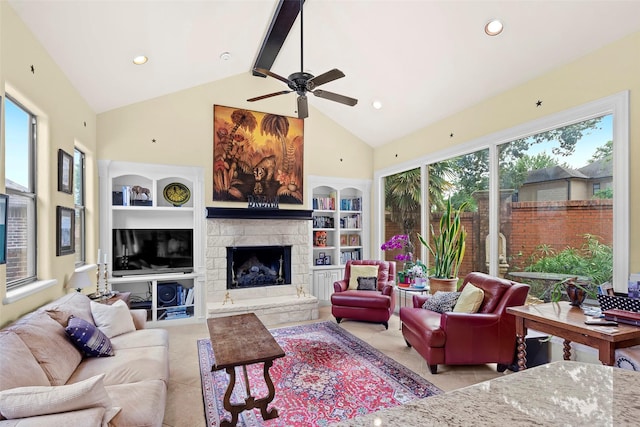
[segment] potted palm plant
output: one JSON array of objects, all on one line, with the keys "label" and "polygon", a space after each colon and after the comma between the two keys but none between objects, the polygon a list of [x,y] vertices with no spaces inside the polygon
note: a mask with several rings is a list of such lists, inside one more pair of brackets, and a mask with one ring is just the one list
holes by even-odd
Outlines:
[{"label": "potted palm plant", "polygon": [[468,203],[463,203],[456,211],[452,207],[450,198],[448,198],[446,208],[439,222],[439,231],[437,234],[432,224],[430,225],[432,245],[422,236],[418,233],[418,237],[422,245],[427,247],[432,257],[430,272],[433,274],[429,277],[430,291],[432,294],[439,290],[444,291],[455,291],[457,288],[458,276],[458,272],[465,253],[465,242],[467,234],[465,229],[461,223],[461,214]]}]

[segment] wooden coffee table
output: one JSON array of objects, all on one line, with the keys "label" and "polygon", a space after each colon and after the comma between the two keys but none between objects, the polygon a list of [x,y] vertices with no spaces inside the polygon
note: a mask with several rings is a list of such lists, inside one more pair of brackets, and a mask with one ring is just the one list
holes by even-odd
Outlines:
[{"label": "wooden coffee table", "polygon": [[526,368],[526,343],[525,339],[528,328],[563,338],[563,360],[570,360],[571,352],[571,342],[576,342],[598,349],[599,359],[605,365],[613,366],[615,359],[615,350],[640,344],[640,327],[620,323],[616,326],[600,326],[586,325],[584,322],[587,318],[580,307],[574,307],[565,301],[554,303],[536,304],[507,308],[507,312],[516,317],[516,328],[519,371]]},{"label": "wooden coffee table", "polygon": [[[215,359],[215,363],[212,367],[212,371],[225,369],[229,377],[229,384],[224,396],[224,408],[232,414],[231,422],[226,419],[221,421],[221,426],[236,426],[238,419],[238,413],[258,407],[264,420],[278,417],[278,411],[274,408],[268,411],[267,406],[275,396],[275,388],[269,374],[269,370],[275,359],[284,357],[285,353],[270,333],[254,313],[207,319],[212,349]],[[246,366],[257,363],[264,363],[264,377],[269,393],[265,398],[256,399],[251,395],[250,386]],[[236,381],[235,366],[242,366],[243,370],[247,396],[244,404],[231,405],[230,398]]]}]

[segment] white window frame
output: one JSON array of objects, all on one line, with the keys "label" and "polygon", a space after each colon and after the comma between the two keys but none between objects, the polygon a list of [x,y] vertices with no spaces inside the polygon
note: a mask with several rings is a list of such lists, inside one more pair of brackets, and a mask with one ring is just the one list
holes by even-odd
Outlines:
[{"label": "white window frame", "polygon": [[[475,139],[465,143],[374,172],[374,213],[376,226],[373,231],[374,254],[381,260],[383,255],[380,247],[384,238],[384,178],[403,171],[420,167],[422,172],[422,187],[421,191],[424,201],[427,193],[426,165],[484,149],[489,148],[489,169],[490,173],[489,190],[489,203],[491,207],[497,207],[499,202],[498,155],[498,145],[564,126],[610,114],[613,116],[613,165],[614,175],[613,182],[614,194],[613,237],[614,273],[613,277],[614,291],[626,294],[629,272],[629,91],[624,91],[609,96],[501,131]],[[489,254],[498,253],[499,212],[498,208],[493,208],[489,215],[490,226],[489,231]],[[490,274],[498,275],[498,256],[490,256]],[[428,228],[427,221],[421,221],[421,234],[426,235]],[[422,217],[426,218],[426,205],[422,203]],[[423,247],[422,259],[428,259]]]}]

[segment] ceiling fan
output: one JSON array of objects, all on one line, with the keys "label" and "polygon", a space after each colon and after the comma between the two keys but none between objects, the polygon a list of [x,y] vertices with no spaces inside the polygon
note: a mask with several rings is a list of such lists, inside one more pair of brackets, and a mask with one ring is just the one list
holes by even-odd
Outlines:
[{"label": "ceiling fan", "polygon": [[307,91],[319,97],[351,106],[355,106],[359,100],[353,98],[320,89],[315,89],[319,86],[346,76],[343,72],[337,69],[333,69],[317,76],[304,72],[303,59],[304,54],[303,43],[303,0],[300,0],[300,29],[301,71],[293,73],[286,78],[274,73],[267,69],[263,68],[254,68],[254,72],[266,76],[270,76],[286,83],[290,90],[284,90],[248,99],[248,103],[268,98],[293,92],[298,94],[297,102],[298,118],[304,118],[308,117]]}]

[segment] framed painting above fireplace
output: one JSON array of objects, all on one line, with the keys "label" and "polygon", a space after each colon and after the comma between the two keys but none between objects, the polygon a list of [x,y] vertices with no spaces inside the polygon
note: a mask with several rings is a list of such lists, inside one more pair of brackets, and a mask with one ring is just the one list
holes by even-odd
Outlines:
[{"label": "framed painting above fireplace", "polygon": [[281,204],[303,204],[303,179],[304,123],[302,119],[225,106],[214,105],[213,149],[213,201],[232,201],[246,203],[250,196],[254,199],[270,202],[277,201]]}]

